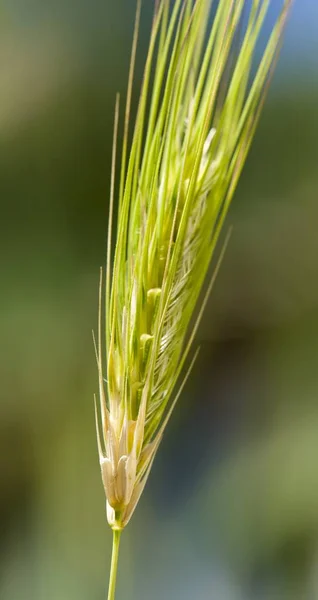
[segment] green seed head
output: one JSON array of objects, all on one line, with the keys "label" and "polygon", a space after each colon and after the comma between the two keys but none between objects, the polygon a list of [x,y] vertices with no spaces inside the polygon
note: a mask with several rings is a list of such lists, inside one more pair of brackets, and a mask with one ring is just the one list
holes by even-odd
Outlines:
[{"label": "green seed head", "polygon": [[206,300],[206,295],[193,328],[189,333],[189,327],[216,244],[254,134],[269,79],[276,57],[290,1],[284,1],[259,64],[254,72],[254,50],[271,0],[221,0],[218,4],[212,26],[208,25],[211,0],[175,0],[171,8],[169,0],[159,0],[155,14],[130,152],[127,161],[128,129],[132,83],[140,9],[138,5],[127,98],[119,191],[115,254],[111,270],[111,246],[116,142],[119,108],[118,98],[116,104],[106,282],[106,381],[104,377],[101,324],[102,280],[100,290],[99,336],[96,351],[98,365],[102,439],[100,435],[96,410],[97,435],[102,477],[107,499],[107,517],[112,528],[121,529],[127,524],[140,497],[165,428],[184,383],[176,390],[176,385],[188,355]]}]

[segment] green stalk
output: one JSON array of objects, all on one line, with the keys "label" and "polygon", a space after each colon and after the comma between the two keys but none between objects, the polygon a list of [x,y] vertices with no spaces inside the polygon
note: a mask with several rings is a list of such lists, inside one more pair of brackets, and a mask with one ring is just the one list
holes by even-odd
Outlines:
[{"label": "green stalk", "polygon": [[115,600],[116,582],[118,563],[119,550],[120,542],[121,530],[117,530],[113,529],[113,538],[112,555],[110,572],[109,583],[108,596],[108,600]]}]

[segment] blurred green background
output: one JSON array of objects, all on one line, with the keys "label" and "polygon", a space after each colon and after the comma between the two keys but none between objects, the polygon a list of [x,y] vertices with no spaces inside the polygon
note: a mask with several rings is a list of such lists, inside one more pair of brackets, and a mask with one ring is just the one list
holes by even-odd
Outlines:
[{"label": "blurred green background", "polygon": [[[316,0],[295,0],[280,61],[254,144],[227,222],[235,226],[227,253],[198,336],[202,350],[192,376],[167,431],[142,500],[123,538],[117,599],[250,600],[314,600],[318,598],[318,242],[318,6]],[[2,333],[0,435],[0,600],[99,600],[104,599],[109,567],[111,536],[105,520],[105,501],[98,468],[92,399],[98,383],[90,329],[96,326],[99,266],[104,263],[113,113],[116,90],[125,93],[135,6],[133,0],[3,0],[0,25],[1,100],[0,105],[1,273],[0,321]],[[151,20],[152,1],[144,0],[136,89],[138,89]]]}]

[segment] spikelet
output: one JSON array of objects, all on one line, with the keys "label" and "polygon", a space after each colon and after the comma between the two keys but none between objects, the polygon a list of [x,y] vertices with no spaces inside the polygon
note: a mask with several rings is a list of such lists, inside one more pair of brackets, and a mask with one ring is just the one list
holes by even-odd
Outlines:
[{"label": "spikelet", "polygon": [[[101,428],[96,407],[96,423],[101,472],[107,500],[107,516],[113,530],[121,530],[128,523],[144,487],[165,428],[185,381],[176,387],[189,353],[207,296],[191,331],[189,327],[225,217],[240,176],[256,127],[270,76],[276,59],[290,2],[284,1],[256,71],[252,67],[255,48],[271,0],[252,0],[249,10],[245,0],[221,0],[216,9],[213,25],[209,25],[210,0],[176,0],[171,7],[169,0],[158,0],[155,13],[136,120],[128,159],[128,129],[140,9],[138,4],[126,106],[119,190],[115,253],[111,269],[112,223],[114,203],[116,143],[120,99],[116,103],[105,298],[106,306],[106,361],[104,366],[101,313],[103,280],[100,285],[98,344],[96,350],[99,378]],[[194,354],[187,371],[186,379],[196,358]],[[243,37],[238,40],[243,21]]]}]

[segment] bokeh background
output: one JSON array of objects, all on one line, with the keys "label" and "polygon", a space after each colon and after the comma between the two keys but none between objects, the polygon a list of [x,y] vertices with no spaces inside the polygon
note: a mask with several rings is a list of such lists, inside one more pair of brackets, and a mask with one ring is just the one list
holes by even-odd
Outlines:
[{"label": "bokeh background", "polygon": [[[280,60],[254,144],[227,222],[234,226],[232,238],[198,336],[201,355],[167,431],[142,500],[122,541],[118,599],[187,600],[313,600],[318,598],[318,170],[318,7],[317,0],[295,0]],[[105,501],[98,468],[92,399],[98,383],[90,329],[96,326],[99,267],[104,261],[114,100],[116,91],[125,93],[135,7],[133,0],[4,0],[1,4],[0,33],[0,99],[1,277],[0,315],[2,346],[0,369],[0,600],[100,600],[105,597],[112,538],[105,521]],[[138,90],[151,20],[152,1],[144,1],[136,84]]]}]

